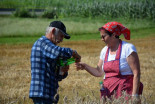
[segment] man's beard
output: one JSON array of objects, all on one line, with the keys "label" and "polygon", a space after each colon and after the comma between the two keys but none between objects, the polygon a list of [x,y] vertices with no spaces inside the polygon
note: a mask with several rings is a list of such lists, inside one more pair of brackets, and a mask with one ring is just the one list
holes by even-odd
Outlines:
[{"label": "man's beard", "polygon": [[61,42],[61,41],[56,38],[55,39],[55,43],[56,45]]},{"label": "man's beard", "polygon": [[56,39],[55,40],[56,43],[60,43],[60,40]]}]

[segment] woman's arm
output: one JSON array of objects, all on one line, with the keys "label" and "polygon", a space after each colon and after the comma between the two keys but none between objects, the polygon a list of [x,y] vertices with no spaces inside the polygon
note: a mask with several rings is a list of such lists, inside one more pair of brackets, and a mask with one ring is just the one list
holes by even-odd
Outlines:
[{"label": "woman's arm", "polygon": [[140,65],[138,55],[136,52],[132,52],[127,58],[127,61],[132,71],[134,76],[133,81],[133,88],[132,95],[138,94],[139,92],[140,78]]},{"label": "woman's arm", "polygon": [[103,60],[100,59],[96,68],[94,68],[90,66],[85,63],[80,63],[82,62],[76,63],[76,68],[78,69],[82,69],[83,70],[84,69],[92,75],[97,77],[101,77],[103,75],[102,66]]}]

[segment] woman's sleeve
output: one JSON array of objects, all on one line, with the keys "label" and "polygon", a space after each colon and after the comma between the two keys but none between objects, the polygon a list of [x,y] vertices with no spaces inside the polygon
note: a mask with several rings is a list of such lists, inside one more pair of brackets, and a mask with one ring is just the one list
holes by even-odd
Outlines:
[{"label": "woman's sleeve", "polygon": [[100,59],[104,61],[106,51],[107,47],[106,45],[101,51],[100,54]]},{"label": "woman's sleeve", "polygon": [[133,44],[129,43],[126,48],[127,48],[126,51],[126,58],[133,52],[137,52],[136,48]]}]

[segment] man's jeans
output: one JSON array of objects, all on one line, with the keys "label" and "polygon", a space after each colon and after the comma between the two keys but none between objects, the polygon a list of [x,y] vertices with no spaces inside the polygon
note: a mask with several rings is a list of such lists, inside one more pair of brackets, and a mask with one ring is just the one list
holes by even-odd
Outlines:
[{"label": "man's jeans", "polygon": [[58,103],[58,99],[54,100],[44,99],[46,98],[41,98],[37,97],[39,98],[32,98],[34,104],[57,104]]}]

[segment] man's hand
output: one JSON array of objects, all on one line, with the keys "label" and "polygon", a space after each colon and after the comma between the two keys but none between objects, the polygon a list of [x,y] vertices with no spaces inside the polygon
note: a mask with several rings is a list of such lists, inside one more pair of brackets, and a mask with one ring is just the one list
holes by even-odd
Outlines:
[{"label": "man's hand", "polygon": [[71,55],[75,58],[76,62],[76,63],[81,61],[81,57],[74,49],[73,51],[73,55]]},{"label": "man's hand", "polygon": [[68,66],[65,66],[61,67],[61,71],[65,73],[68,72],[69,68],[69,64]]}]

